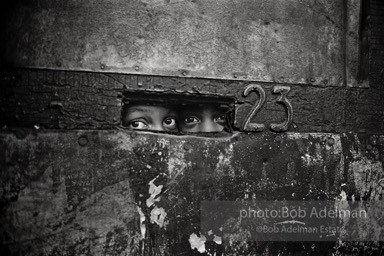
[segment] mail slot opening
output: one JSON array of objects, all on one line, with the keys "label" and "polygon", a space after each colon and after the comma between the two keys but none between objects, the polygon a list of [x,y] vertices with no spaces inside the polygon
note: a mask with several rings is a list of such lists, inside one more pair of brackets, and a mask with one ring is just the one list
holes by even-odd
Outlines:
[{"label": "mail slot opening", "polygon": [[162,132],[177,134],[196,134],[201,133],[205,134],[226,133],[231,133],[233,125],[234,99],[229,97],[222,96],[200,95],[157,92],[125,92],[123,97],[122,120],[123,127],[133,130],[138,130]]}]

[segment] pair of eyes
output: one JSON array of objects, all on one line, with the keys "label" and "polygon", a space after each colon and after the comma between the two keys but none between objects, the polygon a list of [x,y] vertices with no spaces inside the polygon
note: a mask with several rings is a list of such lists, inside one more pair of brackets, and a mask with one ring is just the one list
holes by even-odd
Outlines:
[{"label": "pair of eyes", "polygon": [[[145,119],[141,118],[130,121],[127,126],[131,129],[141,129],[145,130],[151,128],[151,124]],[[167,130],[175,130],[177,129],[176,120],[174,117],[168,117],[163,120],[162,124],[164,129]],[[201,122],[201,119],[193,115],[189,115],[184,118],[184,123],[187,125],[195,125]],[[225,124],[225,114],[220,114],[215,117],[214,118],[214,122],[224,126]]]},{"label": "pair of eyes", "polygon": [[[201,122],[201,119],[193,115],[189,115],[185,117],[184,120],[183,120],[186,125],[193,125],[197,124]],[[221,114],[220,114],[214,117],[213,120],[214,122],[220,124],[224,126],[226,121],[225,114],[225,113]]]},{"label": "pair of eyes", "polygon": [[[131,121],[128,123],[128,127],[131,129],[142,129],[144,130],[151,129],[151,125],[146,119],[140,118],[139,119],[135,119]],[[173,117],[167,117],[163,120],[162,125],[165,130],[176,130],[177,128],[176,123],[176,119]]]}]

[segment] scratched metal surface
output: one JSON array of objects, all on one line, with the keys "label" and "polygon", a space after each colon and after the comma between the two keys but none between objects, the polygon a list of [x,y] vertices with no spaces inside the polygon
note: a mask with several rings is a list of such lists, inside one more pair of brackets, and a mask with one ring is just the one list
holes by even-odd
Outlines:
[{"label": "scratched metal surface", "polygon": [[[43,0],[30,2],[18,2],[5,13],[6,31],[2,46],[2,57],[5,62],[21,67],[31,67],[55,69],[164,75],[253,80],[272,82],[307,84],[326,86],[340,86],[344,84],[345,76],[345,19],[347,12],[342,0],[333,1],[269,0],[258,1],[252,0],[233,0],[215,1],[186,0],[96,1],[79,1],[73,0],[62,2]],[[358,17],[358,10],[352,9],[348,14],[351,20]],[[357,42],[351,41],[348,49],[355,49]]]},{"label": "scratched metal surface", "polygon": [[[236,200],[253,198],[271,200],[336,200],[342,191],[349,199],[380,200],[383,196],[383,186],[384,136],[359,136],[355,134],[307,133],[265,134],[237,134],[223,138],[205,138],[119,131],[78,131],[64,132],[31,130],[23,137],[4,132],[0,134],[1,195],[0,236],[2,251],[19,255],[52,255],[56,254],[75,255],[199,255],[194,245],[205,242],[199,241],[199,203],[203,200]],[[335,244],[300,243],[296,246],[280,243],[266,243],[246,244],[234,241],[220,245],[205,244],[205,249],[224,250],[229,254],[253,255],[257,252],[267,255],[276,255],[280,252],[285,252],[301,250],[311,254],[323,255],[338,249]],[[369,250],[378,249],[371,244]]]}]

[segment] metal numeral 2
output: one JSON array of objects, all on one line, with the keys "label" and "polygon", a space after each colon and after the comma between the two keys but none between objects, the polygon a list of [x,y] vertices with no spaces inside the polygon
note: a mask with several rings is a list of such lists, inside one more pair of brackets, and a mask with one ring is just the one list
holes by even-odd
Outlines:
[{"label": "metal numeral 2", "polygon": [[263,131],[266,125],[262,124],[252,123],[250,122],[251,120],[256,114],[260,109],[264,103],[266,98],[264,89],[259,85],[253,84],[249,84],[246,88],[243,93],[244,97],[248,96],[250,92],[254,90],[258,92],[260,99],[252,108],[248,115],[243,124],[243,130],[252,131]]},{"label": "metal numeral 2", "polygon": [[[247,97],[252,91],[256,91],[259,95],[259,99],[254,105],[244,121],[242,128],[246,131],[263,131],[265,127],[265,124],[251,123],[251,120],[257,113],[261,108],[265,102],[266,97],[264,89],[259,85],[255,84],[251,84],[246,87],[243,93],[244,97]],[[286,97],[290,90],[290,87],[286,86],[273,86],[273,93],[279,93],[280,97],[276,101],[284,106],[286,110],[287,116],[286,120],[282,123],[278,124],[273,123],[269,126],[271,130],[277,132],[282,132],[287,131],[289,127],[292,122],[293,116],[293,110],[292,106],[290,102]]]}]

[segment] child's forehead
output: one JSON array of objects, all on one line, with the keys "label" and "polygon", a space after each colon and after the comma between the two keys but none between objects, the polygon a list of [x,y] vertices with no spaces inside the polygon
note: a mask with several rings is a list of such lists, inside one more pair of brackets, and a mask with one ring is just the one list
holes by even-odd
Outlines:
[{"label": "child's forehead", "polygon": [[215,112],[213,113],[220,112],[225,112],[229,110],[229,107],[225,105],[213,104],[196,104],[198,105],[190,106],[185,106],[182,108],[181,109],[182,111],[195,112],[207,112],[205,111],[211,112]]},{"label": "child's forehead", "polygon": [[141,113],[152,114],[167,113],[174,112],[174,108],[170,107],[171,106],[159,105],[150,105],[134,104],[136,105],[132,105],[128,106],[127,114],[139,112]]}]

